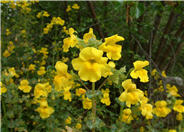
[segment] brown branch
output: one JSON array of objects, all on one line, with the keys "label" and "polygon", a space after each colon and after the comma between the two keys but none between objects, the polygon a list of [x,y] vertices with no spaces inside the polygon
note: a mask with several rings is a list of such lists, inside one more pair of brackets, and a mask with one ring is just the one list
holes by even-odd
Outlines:
[{"label": "brown branch", "polygon": [[174,19],[176,15],[175,14],[173,10],[170,12],[170,15],[167,23],[164,29],[163,34],[161,37],[160,41],[159,42],[158,48],[157,49],[155,62],[157,63],[159,60],[161,52],[166,42],[166,40],[164,36],[169,33],[170,30],[173,24],[175,19]]},{"label": "brown branch", "polygon": [[[163,56],[160,56],[160,61],[158,62],[158,66],[162,68],[164,64],[164,60],[166,60],[166,59],[172,51],[175,44],[175,40],[172,40],[170,44],[167,48],[163,54]],[[184,20],[183,20],[180,25],[174,36],[176,38],[178,38],[181,34],[184,29]],[[173,56],[175,56],[174,54]]]},{"label": "brown branch", "polygon": [[[182,36],[182,40],[180,44],[178,45],[176,49],[175,56],[177,56],[181,51],[184,46],[184,41],[183,43],[184,39],[184,33]],[[168,64],[167,63],[166,71],[168,71],[171,67],[173,62],[174,56],[172,56]]]},{"label": "brown branch", "polygon": [[94,7],[93,2],[89,1],[87,1],[88,6],[91,13],[93,19],[95,23],[97,23],[95,27],[96,27],[96,29],[98,32],[101,38],[104,40],[104,35],[101,29],[100,25],[96,16],[95,10]]}]

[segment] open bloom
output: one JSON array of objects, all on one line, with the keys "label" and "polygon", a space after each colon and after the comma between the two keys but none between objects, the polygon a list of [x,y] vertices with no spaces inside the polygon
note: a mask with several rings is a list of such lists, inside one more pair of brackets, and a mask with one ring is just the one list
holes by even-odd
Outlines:
[{"label": "open bloom", "polygon": [[102,102],[100,103],[107,104],[105,105],[109,106],[111,102],[109,96],[109,89],[105,89],[105,90],[102,89],[103,96],[100,101]]},{"label": "open bloom", "polygon": [[70,37],[64,39],[63,42],[63,50],[64,52],[68,52],[70,47],[74,47],[77,43],[77,41],[78,43],[77,38],[74,34],[74,32],[75,32],[73,28],[71,28],[70,27],[69,32]]},{"label": "open bloom", "polygon": [[136,84],[133,83],[131,79],[129,79],[125,80],[123,83],[122,81],[122,85],[125,90],[120,96],[119,99],[121,102],[126,102],[127,107],[130,107],[132,103],[133,104],[137,104],[142,99],[144,95],[143,91],[140,90],[136,88]]},{"label": "open bloom", "polygon": [[155,116],[161,117],[165,117],[172,111],[168,108],[167,107],[167,102],[163,100],[162,101],[158,101],[155,103],[156,107],[156,108],[153,109],[153,113],[157,115]]},{"label": "open bloom", "polygon": [[85,81],[95,82],[99,80],[102,77],[100,76],[106,77],[111,74],[113,74],[109,71],[111,71],[111,67],[110,63],[108,66],[107,62],[108,58],[104,57],[102,57],[103,55],[103,51],[97,49],[93,47],[87,47],[83,49],[82,49],[79,55],[79,57],[72,60],[72,65],[75,70],[79,71],[78,73],[81,79]]},{"label": "open bloom", "polygon": [[133,119],[132,114],[132,113],[131,109],[124,109],[122,113],[121,121],[126,123],[129,124],[130,124]]},{"label": "open bloom", "polygon": [[93,29],[91,27],[89,30],[89,33],[85,33],[83,37],[84,42],[87,43],[88,43],[88,40],[93,38],[96,39],[96,37],[93,33]]},{"label": "open bloom", "polygon": [[54,80],[55,90],[58,91],[64,90],[64,88],[69,87],[71,88],[73,83],[71,80],[72,76],[67,72],[68,68],[68,66],[64,63],[60,61],[57,61],[56,65],[55,66],[57,73],[57,74],[54,78]]},{"label": "open bloom", "polygon": [[44,119],[50,117],[50,116],[54,111],[54,109],[52,107],[48,106],[47,100],[45,99],[43,99],[39,101],[40,105],[40,107],[38,107],[35,111],[39,112],[41,118]]},{"label": "open bloom", "polygon": [[50,83],[39,83],[35,86],[34,93],[35,98],[38,98],[42,96],[43,97],[47,97],[48,95],[49,92],[50,94],[52,87],[51,89],[51,85],[48,84]]},{"label": "open bloom", "polygon": [[143,82],[148,82],[149,81],[148,74],[147,75],[148,71],[142,68],[146,66],[150,64],[149,63],[148,61],[137,61],[132,64],[134,64],[134,68],[132,72],[130,73],[131,77],[135,79],[140,78],[140,81]]},{"label": "open bloom", "polygon": [[175,104],[174,105],[173,110],[179,112],[179,113],[183,113],[184,111],[184,106],[182,105],[183,101],[184,100],[176,100]]},{"label": "open bloom", "polygon": [[125,39],[122,37],[117,35],[113,35],[113,36],[106,38],[105,37],[105,41],[101,46],[100,44],[99,49],[107,53],[107,56],[109,59],[118,60],[121,58],[121,54],[122,46],[120,45],[115,44],[120,41],[122,41]]},{"label": "open bloom", "polygon": [[91,109],[92,107],[92,100],[88,98],[85,98],[85,96],[82,97],[83,101],[82,102],[84,110],[85,109]]},{"label": "open bloom", "polygon": [[29,84],[28,80],[23,80],[20,82],[20,86],[18,88],[24,92],[25,93],[29,93],[32,88],[33,87],[29,86]]},{"label": "open bloom", "polygon": [[152,107],[154,107],[150,104],[146,103],[142,103],[140,107],[141,111],[141,114],[147,118],[145,119],[152,119],[153,117],[152,111],[153,113]]}]

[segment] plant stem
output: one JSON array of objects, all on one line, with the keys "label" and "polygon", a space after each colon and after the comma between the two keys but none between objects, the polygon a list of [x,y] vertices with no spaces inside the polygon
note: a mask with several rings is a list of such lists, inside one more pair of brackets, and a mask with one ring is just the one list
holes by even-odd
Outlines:
[{"label": "plant stem", "polygon": [[[92,99],[92,115],[93,119],[92,117],[93,121],[93,127],[92,132],[95,132],[95,128],[96,116],[96,102],[95,95]],[[95,82],[93,82],[92,85],[92,90],[94,96],[95,93]]]}]

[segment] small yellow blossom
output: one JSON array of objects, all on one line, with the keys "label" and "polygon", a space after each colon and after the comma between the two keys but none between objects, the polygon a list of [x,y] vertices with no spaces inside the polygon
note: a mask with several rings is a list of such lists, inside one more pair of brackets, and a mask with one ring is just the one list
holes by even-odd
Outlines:
[{"label": "small yellow blossom", "polygon": [[88,43],[88,40],[92,39],[96,39],[96,37],[93,33],[93,29],[91,27],[89,30],[89,33],[85,33],[83,37],[84,42],[87,43]]},{"label": "small yellow blossom", "polygon": [[6,29],[6,34],[7,36],[11,34],[10,30],[8,29]]},{"label": "small yellow blossom", "polygon": [[153,117],[153,113],[152,115],[153,110],[152,109],[152,105],[147,103],[142,103],[140,107],[141,111],[142,111],[141,114],[146,117],[147,121],[148,119],[152,119]]},{"label": "small yellow blossom", "polygon": [[71,7],[72,6],[68,5],[66,11],[67,12],[71,11]]},{"label": "small yellow blossom", "polygon": [[6,93],[7,92],[7,88],[1,83],[3,82],[0,82],[1,91],[0,96],[2,93]]},{"label": "small yellow blossom", "polygon": [[39,112],[41,118],[44,119],[50,117],[50,116],[54,111],[54,109],[52,107],[48,106],[47,102],[43,101],[45,102],[41,102],[40,107],[38,107],[35,111]]},{"label": "small yellow blossom", "polygon": [[65,121],[65,124],[71,124],[72,119],[69,115]]},{"label": "small yellow blossom", "polygon": [[76,95],[79,96],[86,93],[86,90],[82,88],[78,88],[80,89],[76,89]]},{"label": "small yellow blossom", "polygon": [[158,101],[155,103],[156,107],[156,108],[153,109],[153,113],[157,115],[155,116],[161,117],[165,117],[172,111],[168,108],[167,107],[167,102],[163,100],[162,101]]},{"label": "small yellow blossom", "polygon": [[3,56],[7,58],[8,57],[12,54],[7,50],[6,49],[3,53]]},{"label": "small yellow blossom", "polygon": [[133,119],[132,114],[132,113],[131,109],[124,109],[122,113],[121,120],[121,121],[126,123],[129,124],[130,124]]},{"label": "small yellow blossom", "polygon": [[37,65],[31,64],[30,64],[28,69],[30,70],[28,71],[34,71],[36,66]]},{"label": "small yellow blossom", "polygon": [[73,4],[72,8],[77,10],[81,8],[80,7],[78,4]]},{"label": "small yellow blossom", "polygon": [[77,123],[75,127],[75,128],[79,130],[80,128],[81,130],[82,124],[81,123]]},{"label": "small yellow blossom", "polygon": [[162,71],[162,75],[163,77],[167,77],[166,73],[164,72],[166,71]]},{"label": "small yellow blossom", "polygon": [[70,90],[71,87],[65,87],[64,90],[64,94],[63,92],[64,98],[64,100],[69,100],[67,101],[71,102],[72,98]]},{"label": "small yellow blossom", "polygon": [[149,62],[147,61],[137,61],[132,64],[134,64],[134,68],[132,72],[130,73],[131,77],[135,79],[140,78],[140,81],[143,82],[148,82],[149,81],[148,72],[147,70],[143,69],[144,67],[149,65]]},{"label": "small yellow blossom", "polygon": [[174,129],[171,129],[167,132],[178,132]]},{"label": "small yellow blossom", "polygon": [[178,113],[176,116],[176,118],[178,121],[182,121],[183,120],[183,116],[182,113]]},{"label": "small yellow blossom", "polygon": [[122,81],[122,85],[125,90],[119,97],[119,100],[122,102],[126,102],[127,107],[131,107],[132,104],[137,104],[140,100],[141,102],[141,97],[142,99],[144,95],[143,91],[140,90],[136,88],[136,84],[133,83],[131,79],[129,79],[125,80],[123,83]]},{"label": "small yellow blossom", "polygon": [[20,82],[20,86],[18,88],[25,93],[29,93],[31,91],[32,87],[28,85],[30,84],[29,83],[28,80],[23,80]]},{"label": "small yellow blossom", "polygon": [[65,38],[63,41],[63,50],[64,52],[68,52],[70,47],[72,47],[76,46],[77,42],[78,42],[77,39],[77,38],[74,34],[75,30],[73,28],[69,28],[69,33],[70,37]]},{"label": "small yellow blossom", "polygon": [[42,97],[40,96],[45,97],[49,96],[48,95],[48,93],[50,93],[52,88],[50,84],[49,86],[49,83],[39,83],[35,86],[34,93],[34,97],[37,98]]},{"label": "small yellow blossom", "polygon": [[40,76],[45,74],[46,73],[45,69],[46,68],[42,66],[43,67],[39,67],[41,68],[37,71],[38,76],[39,74]]},{"label": "small yellow blossom", "polygon": [[106,38],[105,37],[105,41],[101,46],[100,44],[99,49],[107,53],[107,56],[109,59],[118,60],[121,58],[121,54],[122,46],[120,45],[115,44],[120,41],[122,41],[125,39],[122,37],[117,35],[113,35],[113,36]]},{"label": "small yellow blossom", "polygon": [[44,11],[43,14],[43,16],[48,17],[50,16],[48,12],[46,11]]},{"label": "small yellow blossom", "polygon": [[91,109],[92,107],[92,100],[88,98],[86,98],[84,97],[82,102],[84,110],[85,109]]},{"label": "small yellow blossom", "polygon": [[183,113],[184,111],[184,105],[182,105],[183,101],[184,100],[176,100],[175,104],[174,105],[173,110],[179,112],[179,113]]},{"label": "small yellow blossom", "polygon": [[180,97],[179,93],[178,95],[178,90],[174,84],[172,87],[169,85],[166,86],[168,90],[167,92],[171,94],[172,96],[176,97]]},{"label": "small yellow blossom", "polygon": [[100,101],[102,102],[100,103],[106,104],[108,107],[111,103],[109,96],[109,89],[104,90],[102,89],[103,96]]}]

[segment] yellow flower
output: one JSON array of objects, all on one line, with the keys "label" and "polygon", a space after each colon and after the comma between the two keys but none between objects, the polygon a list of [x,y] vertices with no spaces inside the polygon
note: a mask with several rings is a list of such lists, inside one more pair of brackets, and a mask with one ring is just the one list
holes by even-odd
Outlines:
[{"label": "yellow flower", "polygon": [[40,101],[39,100],[40,106],[41,107],[38,107],[35,111],[39,112],[41,118],[44,119],[50,117],[50,116],[54,111],[54,109],[52,107],[48,106],[48,104],[46,100],[44,99]]},{"label": "yellow flower", "polygon": [[72,8],[77,10],[81,8],[80,7],[78,4],[73,4]]},{"label": "yellow flower", "polygon": [[20,82],[20,86],[18,88],[25,93],[29,93],[32,88],[33,87],[29,86],[29,84],[28,80],[23,80]]},{"label": "yellow flower", "polygon": [[84,42],[87,43],[88,43],[88,40],[93,39],[91,38],[96,39],[96,37],[93,33],[93,29],[91,27],[89,30],[89,33],[85,33],[83,37]]},{"label": "yellow flower", "polygon": [[82,126],[81,123],[77,123],[75,127],[77,129],[81,129]]},{"label": "yellow flower", "polygon": [[178,113],[176,116],[176,118],[178,121],[182,121],[183,120],[183,116],[182,113]]},{"label": "yellow flower", "polygon": [[141,111],[142,111],[141,114],[146,117],[147,121],[148,119],[152,119],[153,117],[153,113],[152,115],[153,110],[152,109],[152,105],[151,104],[143,103],[142,103],[140,107]]},{"label": "yellow flower", "polygon": [[178,132],[174,129],[171,129],[167,132]]},{"label": "yellow flower", "polygon": [[57,75],[63,76],[69,79],[71,79],[72,76],[67,72],[68,68],[68,66],[64,63],[60,61],[57,61],[55,67],[55,68],[57,71]]},{"label": "yellow flower", "polygon": [[103,57],[103,51],[97,49],[93,47],[87,47],[83,49],[82,49],[79,55],[79,57],[72,60],[72,65],[75,70],[79,71],[78,73],[81,79],[85,81],[95,82],[99,80],[100,80],[101,76],[106,77],[111,74],[110,69],[111,71],[111,67],[107,64],[107,60],[109,60],[105,57]]},{"label": "yellow flower", "polygon": [[38,18],[40,18],[42,13],[43,12],[39,12],[36,16]]},{"label": "yellow flower", "polygon": [[65,124],[71,124],[72,119],[69,115],[65,121]]},{"label": "yellow flower", "polygon": [[117,35],[113,35],[113,36],[106,38],[105,37],[105,41],[101,46],[100,44],[99,49],[105,52],[107,52],[107,56],[109,59],[118,60],[121,58],[121,54],[122,46],[120,45],[115,44],[120,41],[122,41],[125,39],[122,37]]},{"label": "yellow flower", "polygon": [[167,102],[163,100],[162,101],[158,101],[155,103],[156,107],[156,108],[153,109],[153,113],[157,115],[155,116],[161,117],[165,117],[172,111],[168,108],[167,107]]},{"label": "yellow flower", "polygon": [[63,26],[65,22],[64,20],[59,17],[53,17],[51,21],[51,24],[54,24]]},{"label": "yellow flower", "polygon": [[174,105],[173,110],[179,112],[179,113],[183,113],[184,111],[184,106],[182,105],[183,101],[184,100],[176,100],[175,104]]},{"label": "yellow flower", "polygon": [[64,26],[62,31],[66,33],[67,34],[69,34],[69,32],[66,28],[66,26]]},{"label": "yellow flower", "polygon": [[70,103],[72,99],[70,89],[72,87],[67,87],[65,88],[64,89],[64,94],[63,92],[64,96],[64,100],[68,100]]},{"label": "yellow flower", "polygon": [[37,72],[38,75],[44,75],[46,73],[45,69],[46,68],[42,66],[41,68],[40,66],[40,68]]},{"label": "yellow flower", "polygon": [[71,7],[72,6],[68,5],[66,11],[67,12],[71,11]]},{"label": "yellow flower", "polygon": [[137,61],[132,64],[134,64],[134,68],[132,72],[130,74],[132,78],[137,79],[139,77],[141,82],[148,82],[149,80],[148,74],[146,73],[148,73],[147,70],[143,69],[145,66],[149,65],[149,62],[147,61]]},{"label": "yellow flower", "polygon": [[109,106],[111,102],[109,96],[109,89],[103,90],[102,88],[103,98],[102,97],[100,101],[102,101],[100,102],[107,105],[108,106]]},{"label": "yellow flower", "polygon": [[88,98],[86,98],[84,97],[82,102],[84,110],[85,109],[91,109],[92,107],[92,100]]},{"label": "yellow flower", "polygon": [[76,95],[79,96],[86,93],[86,90],[82,88],[78,88],[80,89],[76,89]]},{"label": "yellow flower", "polygon": [[54,78],[54,80],[55,90],[58,91],[64,90],[64,89],[69,87],[70,88],[72,87],[73,83],[72,79],[71,81],[72,76],[67,72],[68,68],[68,66],[64,63],[60,61],[57,61],[56,66],[55,64],[56,71],[57,69],[57,74]]},{"label": "yellow flower", "polygon": [[178,90],[175,85],[171,87],[170,85],[167,85],[168,92],[173,96],[176,97],[180,97],[179,93],[178,95]]},{"label": "yellow flower", "polygon": [[47,61],[43,60],[42,61],[40,64],[41,66],[46,64],[46,62]]},{"label": "yellow flower", "polygon": [[7,88],[1,83],[3,82],[0,82],[1,91],[0,96],[2,93],[6,93],[7,92]]},{"label": "yellow flower", "polygon": [[125,90],[120,96],[119,99],[121,102],[126,102],[127,107],[131,107],[132,104],[136,104],[141,100],[144,95],[144,94],[141,90],[137,89],[136,88],[136,84],[132,83],[132,80],[130,79],[125,80],[123,83],[122,81],[122,85]]},{"label": "yellow flower", "polygon": [[3,53],[3,56],[7,58],[8,57],[12,54],[7,50],[6,49]]},{"label": "yellow flower", "polygon": [[131,109],[124,109],[122,113],[121,121],[126,123],[129,124],[130,124],[133,119],[132,114],[132,113]]},{"label": "yellow flower", "polygon": [[14,67],[12,67],[8,69],[9,73],[10,76],[14,77],[14,76],[18,78],[19,76],[16,72]]},{"label": "yellow flower", "polygon": [[73,83],[72,81],[67,78],[63,76],[58,75],[54,77],[54,80],[55,90],[59,92],[59,91],[64,90],[64,88],[68,87],[72,87]]},{"label": "yellow flower", "polygon": [[50,94],[52,87],[48,84],[50,83],[39,83],[35,86],[34,93],[35,98],[38,98],[42,96],[43,97],[47,97],[48,95],[49,92]]},{"label": "yellow flower", "polygon": [[31,64],[29,66],[29,71],[34,71],[36,66],[37,65]]},{"label": "yellow flower", "polygon": [[162,71],[162,75],[163,77],[167,77],[166,73],[164,72],[166,71]]},{"label": "yellow flower", "polygon": [[40,53],[44,54],[45,55],[49,54],[48,53],[48,49],[46,48],[41,48]]},{"label": "yellow flower", "polygon": [[47,11],[44,11],[43,14],[43,16],[48,17],[50,16]]},{"label": "yellow flower", "polygon": [[145,129],[142,125],[140,128],[140,132],[144,132],[145,130]]},{"label": "yellow flower", "polygon": [[7,36],[11,34],[10,30],[8,29],[6,29],[6,34]]},{"label": "yellow flower", "polygon": [[70,37],[64,39],[63,42],[63,50],[64,52],[68,52],[70,47],[74,47],[77,43],[77,41],[78,43],[77,38],[74,34],[74,32],[75,32],[73,28],[70,28],[69,31]]}]

